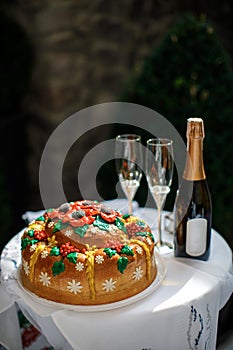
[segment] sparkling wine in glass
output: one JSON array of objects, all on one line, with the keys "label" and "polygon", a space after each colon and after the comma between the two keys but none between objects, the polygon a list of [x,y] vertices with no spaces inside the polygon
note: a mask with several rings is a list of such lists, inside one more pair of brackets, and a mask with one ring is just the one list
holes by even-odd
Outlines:
[{"label": "sparkling wine in glass", "polygon": [[116,169],[121,186],[124,193],[128,200],[129,208],[129,214],[132,214],[132,201],[140,184],[140,182],[142,175],[142,159],[141,138],[139,135],[131,134],[125,134],[116,136],[115,153],[115,159]]},{"label": "sparkling wine in glass", "polygon": [[146,165],[146,175],[149,189],[155,201],[157,207],[158,213],[158,240],[156,244],[157,248],[161,254],[166,254],[172,252],[173,248],[172,244],[163,241],[162,236],[162,229],[161,225],[162,211],[163,210],[167,195],[170,191],[170,187],[172,183],[174,162],[173,161],[173,141],[168,139],[160,138],[156,138],[147,140]]}]

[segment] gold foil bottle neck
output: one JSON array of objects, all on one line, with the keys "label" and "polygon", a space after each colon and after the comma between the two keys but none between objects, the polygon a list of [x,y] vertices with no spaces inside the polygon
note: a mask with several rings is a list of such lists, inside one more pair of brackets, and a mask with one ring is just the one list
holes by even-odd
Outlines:
[{"label": "gold foil bottle neck", "polygon": [[206,177],[204,168],[203,155],[203,150],[204,128],[204,124],[202,118],[189,118],[187,122],[187,154],[185,170],[183,175],[184,179],[193,181],[205,179]]},{"label": "gold foil bottle neck", "polygon": [[203,138],[205,137],[204,128],[204,124],[202,119],[200,118],[189,118],[187,121],[187,132],[186,134],[187,138]]}]

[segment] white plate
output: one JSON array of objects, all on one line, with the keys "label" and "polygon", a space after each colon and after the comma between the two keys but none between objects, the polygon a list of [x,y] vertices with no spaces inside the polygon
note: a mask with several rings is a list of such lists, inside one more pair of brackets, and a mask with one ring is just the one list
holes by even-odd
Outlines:
[{"label": "white plate", "polygon": [[24,288],[21,281],[19,270],[18,269],[17,280],[19,285],[25,294],[26,298],[30,297],[36,302],[44,306],[50,306],[59,310],[69,310],[81,312],[94,312],[105,311],[127,306],[140,300],[146,297],[155,291],[161,284],[166,274],[166,268],[164,262],[162,258],[159,254],[155,252],[155,257],[157,265],[157,275],[155,279],[150,286],[143,291],[133,296],[123,300],[116,302],[106,304],[96,305],[77,305],[60,303],[56,302],[43,298],[39,297],[35,294]]}]

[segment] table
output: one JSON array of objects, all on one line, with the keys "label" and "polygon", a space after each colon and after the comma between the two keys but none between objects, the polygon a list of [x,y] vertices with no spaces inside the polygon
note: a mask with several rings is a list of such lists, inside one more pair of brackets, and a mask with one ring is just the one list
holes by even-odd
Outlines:
[{"label": "table", "polygon": [[[92,349],[129,350],[158,350],[215,349],[219,310],[226,304],[233,291],[232,256],[231,250],[225,241],[216,231],[212,230],[211,252],[209,260],[205,262],[196,260],[177,258],[170,254],[162,258],[166,268],[166,275],[158,289],[154,291],[143,299],[127,306],[106,311],[80,312],[68,310],[37,302],[22,290],[15,279],[18,266],[20,262],[20,233],[15,236],[8,244],[3,251],[1,264],[2,274],[2,282],[0,286],[0,342],[11,350],[21,350],[19,343],[20,335],[17,319],[17,306],[21,310],[33,325],[43,333],[49,343],[57,350],[88,350]],[[156,216],[154,208],[135,208],[135,214],[143,218],[152,225]],[[172,234],[166,233],[166,239],[172,241]],[[15,336],[11,337],[13,328]]]}]

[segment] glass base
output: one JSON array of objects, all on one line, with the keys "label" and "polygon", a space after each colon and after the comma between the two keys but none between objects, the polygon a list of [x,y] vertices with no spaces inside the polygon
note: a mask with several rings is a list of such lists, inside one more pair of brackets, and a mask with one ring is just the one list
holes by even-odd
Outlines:
[{"label": "glass base", "polygon": [[173,253],[173,245],[171,243],[167,242],[157,242],[155,245],[156,249],[158,250],[159,254],[163,255]]}]

